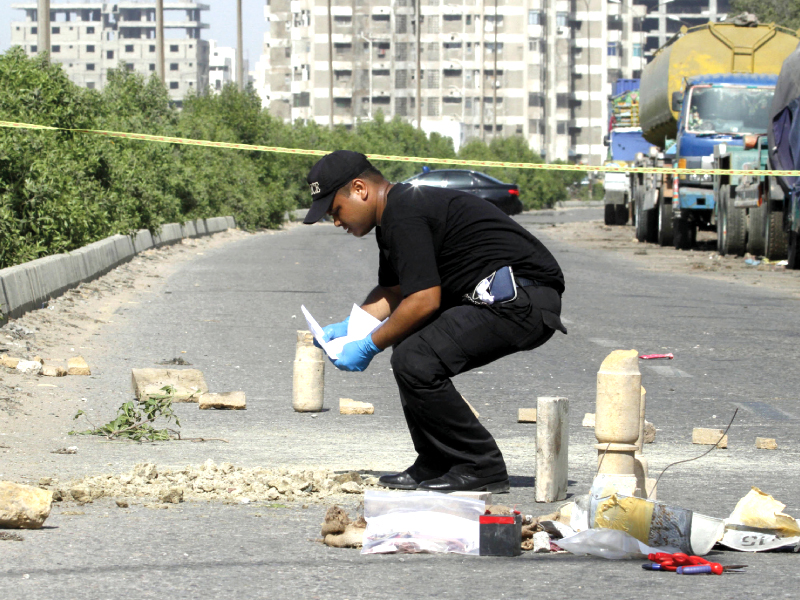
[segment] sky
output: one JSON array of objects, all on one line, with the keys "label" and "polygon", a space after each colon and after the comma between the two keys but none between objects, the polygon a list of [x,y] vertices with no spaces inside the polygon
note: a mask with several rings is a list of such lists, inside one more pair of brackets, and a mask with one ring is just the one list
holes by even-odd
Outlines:
[{"label": "sky", "polygon": [[[203,11],[203,21],[211,27],[202,31],[202,39],[214,39],[222,46],[236,47],[236,0],[200,0],[200,3],[210,6],[209,10]],[[244,58],[249,61],[249,69],[253,69],[260,56],[266,24],[264,13],[265,0],[242,0],[243,24]],[[16,21],[24,21],[25,11],[12,9],[10,5],[25,2],[33,2],[37,0],[0,0],[0,53],[4,52],[10,47],[11,37],[11,22]],[[51,0],[51,6],[62,3],[62,0]],[[165,0],[165,5],[169,4],[171,0]]]}]

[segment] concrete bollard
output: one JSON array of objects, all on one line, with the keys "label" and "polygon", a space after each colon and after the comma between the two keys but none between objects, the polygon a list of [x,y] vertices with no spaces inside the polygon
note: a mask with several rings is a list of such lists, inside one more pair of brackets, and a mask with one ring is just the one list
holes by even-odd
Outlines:
[{"label": "concrete bollard", "polygon": [[552,502],[566,499],[568,479],[568,439],[569,423],[568,414],[569,408],[568,399],[556,397],[538,397],[537,402],[536,467],[535,494],[535,502]]},{"label": "concrete bollard", "polygon": [[599,443],[595,446],[598,451],[598,465],[599,473],[630,475],[635,475],[634,457],[637,449],[636,442],[640,433],[640,417],[642,398],[641,374],[638,365],[638,352],[634,350],[616,350],[605,358],[597,375],[596,417],[595,434]]},{"label": "concrete bollard", "polygon": [[642,454],[645,435],[644,433],[645,427],[646,392],[645,388],[641,386],[639,425],[639,435],[636,442],[637,447],[636,454],[637,456]]},{"label": "concrete bollard", "polygon": [[324,371],[325,361],[324,352],[313,344],[313,335],[308,331],[297,331],[297,341],[293,372],[293,409],[298,412],[318,412],[322,410],[324,397]]}]

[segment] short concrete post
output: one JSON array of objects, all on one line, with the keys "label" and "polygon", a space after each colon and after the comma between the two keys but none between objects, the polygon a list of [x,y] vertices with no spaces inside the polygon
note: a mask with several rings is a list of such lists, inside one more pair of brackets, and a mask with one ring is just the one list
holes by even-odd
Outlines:
[{"label": "short concrete post", "polygon": [[566,498],[568,479],[568,434],[569,430],[568,407],[568,399],[557,397],[538,397],[537,402],[536,471],[535,490],[535,502],[552,502],[562,500]]},{"label": "short concrete post", "polygon": [[313,335],[308,331],[297,331],[296,357],[294,361],[293,378],[293,407],[296,412],[317,412],[322,410],[324,395],[324,369],[325,363],[324,354],[322,350],[313,345]]},{"label": "short concrete post", "polygon": [[599,473],[626,475],[634,475],[634,457],[637,449],[636,442],[640,431],[641,393],[641,374],[638,367],[638,352],[634,350],[614,350],[603,362],[597,376],[596,416],[595,433],[597,441]]}]

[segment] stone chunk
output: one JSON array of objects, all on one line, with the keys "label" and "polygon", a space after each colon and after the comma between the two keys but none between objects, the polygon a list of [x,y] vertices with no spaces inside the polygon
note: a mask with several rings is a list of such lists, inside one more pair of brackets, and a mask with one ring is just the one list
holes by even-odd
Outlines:
[{"label": "stone chunk", "polygon": [[719,448],[728,448],[728,436],[726,435],[720,440],[724,430],[721,429],[693,428],[692,440],[693,444],[706,445],[713,445],[717,444]]},{"label": "stone chunk", "polygon": [[199,396],[208,392],[208,387],[200,370],[196,369],[161,369],[148,368],[144,369],[132,369],[132,385],[134,393],[137,399],[144,400],[154,396],[164,394],[163,387],[169,385],[175,389],[173,397],[173,402],[198,402]]},{"label": "stone chunk", "polygon": [[549,553],[551,550],[550,542],[550,538],[549,534],[545,531],[542,531],[534,533],[533,538],[533,547],[532,549],[534,553]]},{"label": "stone chunk", "polygon": [[208,393],[202,394],[199,398],[199,409],[203,410],[208,409],[218,409],[241,410],[246,409],[246,401],[245,392],[241,391],[221,393]]},{"label": "stone chunk", "polygon": [[51,377],[62,377],[67,375],[67,371],[63,366],[56,365],[44,364],[41,370],[41,375]]},{"label": "stone chunk", "polygon": [[348,398],[340,398],[339,402],[340,406],[340,414],[356,415],[365,414],[369,415],[374,413],[374,406],[369,403],[356,401]]},{"label": "stone chunk", "polygon": [[644,425],[644,444],[650,444],[654,442],[656,435],[656,429],[653,423],[645,420]]},{"label": "stone chunk", "polygon": [[17,365],[16,370],[24,374],[36,374],[40,372],[42,368],[42,364],[40,362],[32,361],[20,360]]},{"label": "stone chunk", "polygon": [[77,357],[69,358],[68,361],[68,375],[86,375],[84,376],[92,375],[88,365],[81,355]]},{"label": "stone chunk", "polygon": [[778,446],[776,440],[772,438],[767,438],[757,437],[755,443],[756,449],[777,450]]},{"label": "stone chunk", "polygon": [[0,485],[0,528],[31,529],[40,529],[50,513],[53,497],[53,492],[35,487],[2,481]]},{"label": "stone chunk", "polygon": [[184,490],[179,487],[170,487],[169,489],[163,492],[160,496],[160,502],[165,503],[170,503],[177,504],[183,502],[184,496]]},{"label": "stone chunk", "polygon": [[3,354],[0,358],[0,365],[4,366],[11,369],[15,369],[20,361],[21,359],[13,357]]},{"label": "stone chunk", "polygon": [[582,427],[595,428],[595,413],[585,413],[582,423]]},{"label": "stone chunk", "polygon": [[518,422],[525,423],[536,423],[537,419],[537,408],[519,408],[518,411]]}]

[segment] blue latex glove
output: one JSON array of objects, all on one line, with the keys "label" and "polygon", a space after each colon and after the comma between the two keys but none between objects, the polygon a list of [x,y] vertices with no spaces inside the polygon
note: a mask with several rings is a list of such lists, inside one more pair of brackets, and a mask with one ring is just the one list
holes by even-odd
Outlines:
[{"label": "blue latex glove", "polygon": [[363,339],[347,343],[343,348],[338,359],[331,359],[333,363],[338,369],[348,371],[365,371],[374,356],[382,351],[375,346],[370,334]]},{"label": "blue latex glove", "polygon": [[[346,336],[349,320],[349,315],[344,321],[337,323],[331,324],[323,328],[324,341],[329,341],[333,339]],[[321,348],[321,346],[315,338],[314,338],[313,342],[316,347]]]}]

